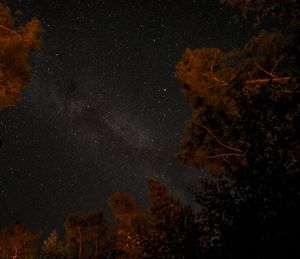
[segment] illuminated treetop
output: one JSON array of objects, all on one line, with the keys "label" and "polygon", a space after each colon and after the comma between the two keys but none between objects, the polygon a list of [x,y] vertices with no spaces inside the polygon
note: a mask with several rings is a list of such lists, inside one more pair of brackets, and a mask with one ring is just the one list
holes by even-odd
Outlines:
[{"label": "illuminated treetop", "polygon": [[16,26],[16,19],[12,16],[10,8],[0,3],[0,110],[8,106],[14,106],[21,97],[21,92],[30,81],[32,76],[31,69],[28,59],[30,54],[35,51],[40,49],[41,43],[40,33],[43,31],[39,20],[34,18],[29,22],[24,25]]},{"label": "illuminated treetop", "polygon": [[[186,134],[182,140],[182,150],[178,157],[183,162],[198,168],[207,170],[216,174],[231,174],[242,169],[261,170],[267,173],[275,170],[286,171],[292,170],[296,167],[298,145],[297,140],[297,122],[299,118],[299,67],[296,61],[299,54],[299,48],[294,34],[283,33],[277,30],[271,32],[263,31],[250,39],[248,43],[242,48],[225,52],[215,48],[204,48],[193,50],[187,49],[176,67],[176,76],[182,83],[182,91],[193,109],[193,115],[186,127]],[[241,8],[238,1],[225,1],[234,7]],[[252,1],[241,1],[249,3],[248,11],[252,11]],[[277,3],[273,7],[277,10]]]}]

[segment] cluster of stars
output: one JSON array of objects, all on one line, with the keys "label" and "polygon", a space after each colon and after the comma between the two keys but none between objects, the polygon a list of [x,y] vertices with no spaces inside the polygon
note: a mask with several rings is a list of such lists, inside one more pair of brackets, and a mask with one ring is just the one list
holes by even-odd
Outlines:
[{"label": "cluster of stars", "polygon": [[[214,1],[137,1],[47,1],[42,4],[37,0],[8,3],[14,8],[24,10],[26,17],[36,17],[40,19],[45,30],[43,50],[33,57],[33,79],[17,107],[8,109],[0,114],[0,136],[4,143],[0,153],[1,174],[0,183],[1,224],[7,225],[12,220],[20,220],[42,228],[45,221],[49,223],[49,230],[62,224],[68,211],[94,210],[105,203],[105,199],[115,191],[125,191],[140,198],[142,203],[146,202],[146,181],[151,177],[157,177],[165,182],[174,193],[182,196],[184,188],[194,181],[198,176],[194,171],[177,163],[175,157],[179,149],[179,141],[191,112],[184,98],[179,91],[180,83],[176,81],[174,74],[175,66],[186,48],[221,47],[232,46],[242,39],[244,30],[237,31],[229,21],[225,27],[224,22],[226,11],[219,9]],[[223,41],[224,34],[235,34],[230,43]]]}]

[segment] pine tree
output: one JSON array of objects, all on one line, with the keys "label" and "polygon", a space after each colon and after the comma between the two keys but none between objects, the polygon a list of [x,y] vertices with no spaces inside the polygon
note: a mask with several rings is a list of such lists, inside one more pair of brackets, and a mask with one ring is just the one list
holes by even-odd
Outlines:
[{"label": "pine tree", "polygon": [[201,253],[201,249],[205,249],[201,243],[201,238],[204,238],[204,233],[200,223],[196,221],[195,216],[191,208],[183,206],[180,201],[175,199],[168,193],[167,188],[158,181],[154,179],[150,179],[148,182],[149,190],[150,207],[149,214],[149,225],[144,240],[144,250],[145,258],[198,258]]},{"label": "pine tree", "polygon": [[[285,257],[298,251],[296,241],[300,228],[298,220],[300,200],[298,191],[300,186],[299,167],[300,146],[299,141],[300,109],[299,90],[299,45],[297,40],[299,29],[299,4],[295,1],[228,1],[224,2],[241,11],[241,17],[258,13],[259,19],[270,18],[274,19],[278,28],[271,31],[263,31],[254,36],[241,48],[227,52],[214,48],[205,48],[193,50],[187,49],[176,67],[176,76],[182,83],[182,90],[193,110],[192,117],[186,127],[186,133],[182,140],[182,149],[178,157],[180,161],[212,175],[213,180],[208,183],[204,181],[197,191],[195,196],[202,209],[201,217],[205,218],[214,232],[217,227],[220,238],[216,251],[220,258],[268,258],[276,255]],[[280,24],[285,26],[280,32]]]},{"label": "pine tree", "polygon": [[8,106],[15,105],[21,98],[21,93],[25,86],[30,82],[32,75],[31,66],[28,59],[31,53],[40,49],[41,43],[41,36],[42,29],[40,21],[34,18],[23,26],[16,26],[15,19],[12,15],[10,8],[0,3],[0,110]]},{"label": "pine tree", "polygon": [[60,241],[58,236],[55,230],[52,232],[51,232],[47,239],[43,241],[42,250],[42,258],[47,259],[61,259],[66,258],[66,253],[65,248],[62,242]]}]

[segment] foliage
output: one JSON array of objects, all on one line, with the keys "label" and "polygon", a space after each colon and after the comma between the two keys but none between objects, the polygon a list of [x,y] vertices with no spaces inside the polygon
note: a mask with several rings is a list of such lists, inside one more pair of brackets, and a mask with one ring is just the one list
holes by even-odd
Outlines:
[{"label": "foliage", "polygon": [[117,227],[116,231],[118,243],[117,250],[122,251],[117,253],[123,258],[197,258],[201,252],[200,248],[202,240],[204,244],[205,234],[200,223],[196,221],[195,216],[190,208],[184,206],[178,201],[172,198],[168,193],[166,187],[156,180],[151,179],[148,183],[150,191],[149,193],[150,205],[149,210],[144,211],[140,209],[136,200],[126,195],[119,193],[112,196],[109,200],[109,204],[113,211],[113,215],[118,219],[120,223]]},{"label": "foliage", "polygon": [[269,258],[275,256],[285,257],[298,251],[296,241],[300,229],[298,208],[300,204],[299,189],[300,185],[299,172],[299,127],[300,123],[299,76],[299,66],[297,62],[300,49],[297,40],[297,24],[299,24],[299,5],[294,1],[254,1],[222,1],[241,11],[240,15],[245,18],[249,14],[254,13],[265,18],[270,14],[281,24],[281,20],[289,25],[281,30],[263,31],[251,38],[244,47],[227,52],[212,48],[205,48],[194,50],[187,49],[176,67],[176,75],[183,85],[182,90],[193,110],[192,117],[186,127],[186,133],[182,140],[182,149],[177,158],[184,163],[210,173],[211,180],[203,177],[203,184],[194,190],[195,198],[203,210],[199,216],[206,222],[211,231],[211,237],[218,241],[215,247],[213,258]]},{"label": "foliage", "polygon": [[6,259],[15,258],[33,259],[36,258],[37,246],[37,241],[41,235],[41,231],[31,232],[21,223],[16,223],[0,231],[0,258]]},{"label": "foliage", "polygon": [[83,213],[78,213],[73,215],[69,215],[65,223],[66,234],[67,250],[68,257],[75,258],[104,258],[106,251],[105,251],[108,240],[108,233],[109,225],[107,221],[103,216],[102,212],[98,212],[89,214]]},{"label": "foliage", "polygon": [[300,4],[295,0],[270,0],[266,1],[262,0],[220,0],[220,3],[226,4],[232,8],[237,10],[240,12],[234,17],[237,21],[241,18],[245,19],[251,17],[252,17],[254,21],[254,25],[258,25],[264,20],[270,18],[273,22],[276,21],[280,23],[284,23],[291,26],[299,26]]},{"label": "foliage", "polygon": [[8,106],[15,105],[20,100],[22,91],[31,79],[31,67],[28,58],[31,53],[40,49],[41,43],[40,35],[43,30],[39,21],[35,18],[29,22],[22,26],[16,26],[16,19],[12,16],[11,11],[7,6],[0,4],[0,110]]},{"label": "foliage", "polygon": [[45,240],[43,241],[42,250],[42,258],[45,259],[61,259],[66,258],[66,250],[62,242],[60,241],[58,236],[55,230],[54,231],[50,233],[49,237]]},{"label": "foliage", "polygon": [[[119,191],[107,200],[117,224],[113,227],[104,217],[102,212],[90,213],[79,213],[68,216],[65,225],[66,235],[65,244],[60,242],[55,230],[42,244],[42,258],[217,258],[270,258],[274,257],[291,258],[290,254],[297,252],[297,241],[300,230],[299,217],[300,196],[299,192],[300,182],[299,161],[300,147],[298,135],[300,122],[299,109],[299,66],[297,62],[300,48],[297,41],[297,35],[292,34],[299,29],[299,6],[296,1],[226,0],[222,2],[240,11],[240,17],[244,18],[255,15],[256,24],[268,16],[282,24],[288,24],[287,30],[262,31],[241,48],[225,52],[217,48],[187,49],[176,67],[176,76],[183,84],[182,90],[193,110],[192,118],[187,124],[185,136],[182,140],[182,152],[177,156],[179,160],[202,171],[206,171],[211,177],[202,177],[202,185],[192,190],[196,201],[200,204],[201,210],[197,218],[191,209],[172,197],[161,183],[152,179],[148,181],[150,208],[142,209],[137,200]],[[31,70],[27,59],[31,52],[39,49],[41,28],[40,23],[34,19],[22,27],[16,27],[10,9],[0,3],[0,109],[16,103],[20,96],[21,91],[31,78]],[[30,232],[24,225],[17,223],[0,231],[0,258],[36,258],[37,242],[41,232]]]},{"label": "foliage", "polygon": [[[201,246],[203,242],[201,244],[201,237],[205,238],[204,232],[202,231],[200,223],[196,221],[195,216],[191,208],[183,206],[180,202],[168,194],[166,187],[162,185],[158,180],[150,179],[148,183],[149,189],[149,197],[150,201],[149,218],[150,223],[148,229],[147,234],[144,238],[144,250],[145,258],[198,258],[201,252]],[[205,249],[204,244],[203,246],[203,252]]]},{"label": "foliage", "polygon": [[178,158],[185,163],[196,167],[205,169],[216,174],[226,174],[231,175],[245,167],[252,168],[263,166],[266,173],[270,172],[277,166],[283,167],[286,172],[297,167],[295,163],[298,148],[296,126],[299,119],[299,95],[298,68],[296,64],[296,57],[299,50],[292,39],[285,36],[276,30],[270,33],[264,32],[253,38],[240,50],[235,50],[225,53],[218,49],[198,49],[193,51],[188,48],[176,67],[176,75],[184,85],[182,90],[193,109],[193,115],[187,126],[187,133],[182,142],[182,151]]},{"label": "foliage", "polygon": [[115,232],[116,234],[115,246],[116,252],[120,257],[131,258],[138,258],[142,254],[141,237],[145,234],[146,230],[147,221],[145,213],[143,212],[138,203],[137,200],[121,192],[117,192],[112,196],[108,200],[108,204],[112,211],[114,217],[118,220],[119,224],[116,228]]}]

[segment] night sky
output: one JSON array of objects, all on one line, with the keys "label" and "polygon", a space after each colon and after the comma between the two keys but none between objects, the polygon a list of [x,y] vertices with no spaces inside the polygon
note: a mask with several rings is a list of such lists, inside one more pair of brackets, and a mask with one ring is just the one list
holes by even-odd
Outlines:
[{"label": "night sky", "polygon": [[33,78],[23,95],[23,100],[15,107],[4,109],[0,114],[0,139],[4,142],[0,152],[0,228],[19,220],[30,226],[47,230],[61,228],[68,213],[80,211],[94,211],[105,206],[106,199],[116,191],[123,191],[134,196],[145,205],[147,198],[147,178],[156,177],[166,184],[175,196],[188,203],[193,199],[186,189],[197,181],[200,173],[177,162],[175,157],[180,148],[179,143],[185,124],[192,112],[180,91],[180,84],[174,76],[175,66],[186,48],[217,47],[226,50],[241,46],[249,37],[250,33],[244,25],[233,24],[228,10],[214,1],[135,1],[107,0],[103,1],[17,0],[1,2],[22,10],[25,18],[38,17],[45,28],[43,51],[32,56]]}]

